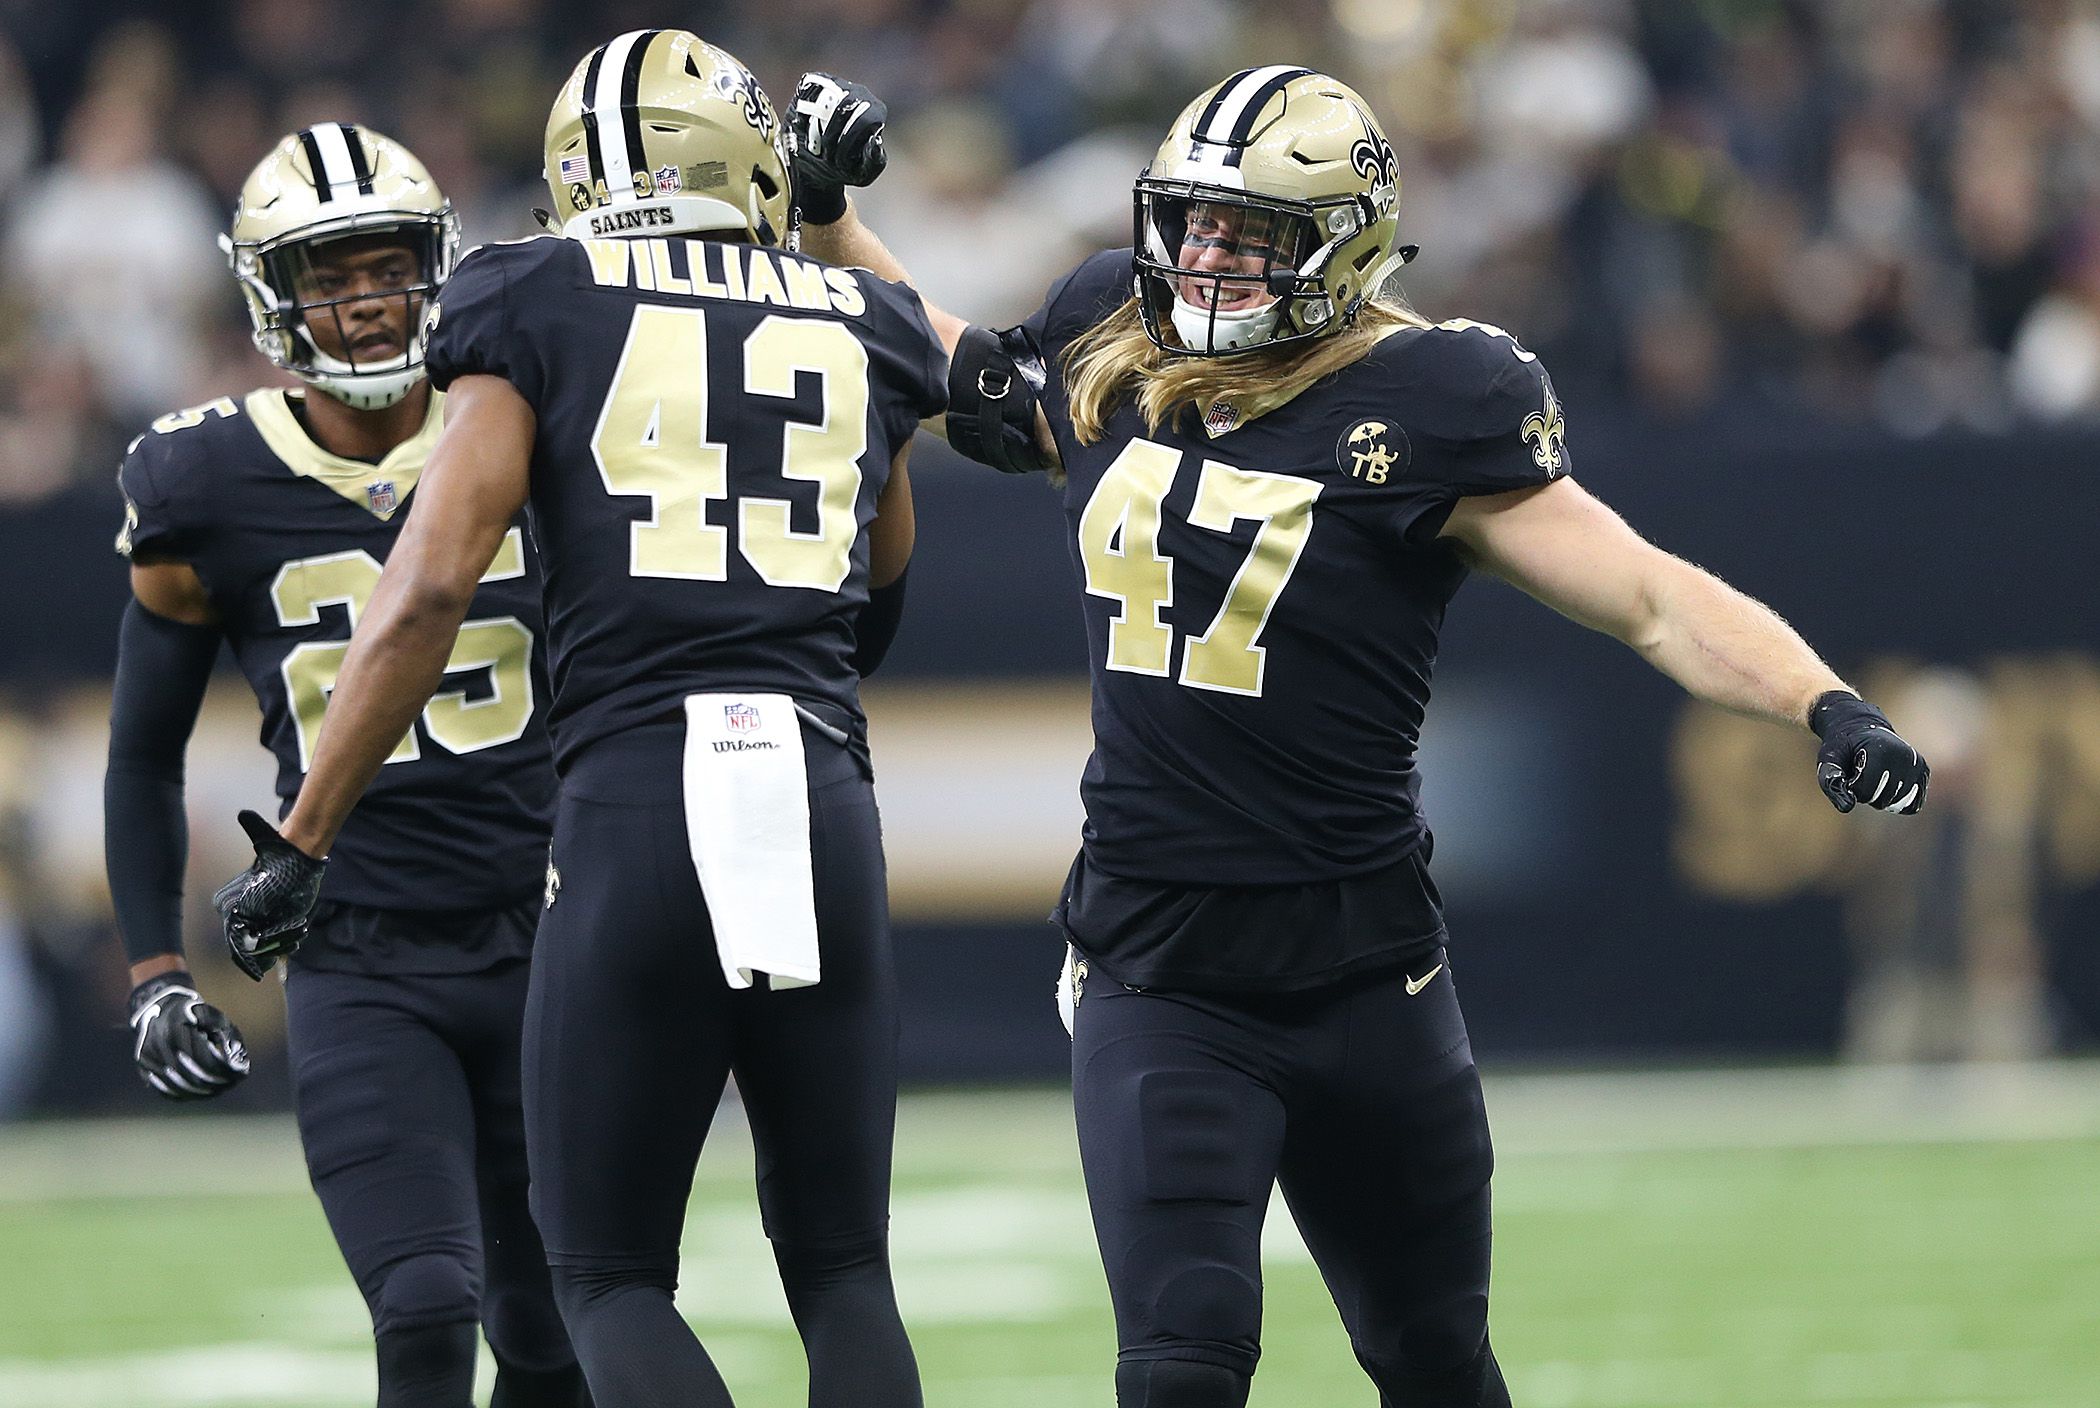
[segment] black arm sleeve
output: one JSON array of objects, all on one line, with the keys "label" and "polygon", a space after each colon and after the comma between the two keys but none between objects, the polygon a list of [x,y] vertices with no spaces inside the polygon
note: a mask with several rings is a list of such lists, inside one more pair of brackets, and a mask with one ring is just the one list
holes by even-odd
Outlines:
[{"label": "black arm sleeve", "polygon": [[897,632],[903,607],[908,569],[886,586],[871,589],[868,601],[856,620],[856,640],[850,661],[861,676],[868,677],[879,668]]},{"label": "black arm sleeve", "polygon": [[201,707],[222,634],[217,628],[186,625],[155,615],[133,599],[122,618],[111,718],[111,737],[104,791],[106,872],[127,961],[134,962],[181,951],[182,883],[188,848],[184,792],[184,753]]}]

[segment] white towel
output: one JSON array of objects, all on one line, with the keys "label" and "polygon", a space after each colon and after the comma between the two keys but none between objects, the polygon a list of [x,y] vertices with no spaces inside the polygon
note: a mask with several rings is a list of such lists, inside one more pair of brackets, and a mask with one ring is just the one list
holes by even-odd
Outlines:
[{"label": "white towel", "polygon": [[769,974],[772,989],[812,985],[821,978],[814,906],[807,782],[799,722],[793,701],[786,695],[709,693],[688,696],[683,782],[689,846],[709,911],[724,977],[732,989],[750,988],[757,973]]},{"label": "white towel", "polygon": [[1056,987],[1056,1000],[1059,1016],[1069,1038],[1074,1036],[1077,1007],[1081,998],[1084,974],[1083,961],[1075,947],[1068,944]]}]

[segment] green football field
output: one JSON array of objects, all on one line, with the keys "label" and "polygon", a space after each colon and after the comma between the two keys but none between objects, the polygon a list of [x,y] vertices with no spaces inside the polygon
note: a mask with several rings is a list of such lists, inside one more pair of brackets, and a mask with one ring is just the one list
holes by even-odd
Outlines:
[{"label": "green football field", "polygon": [[[1519,1076],[1489,1082],[1500,1157],[1495,1338],[1520,1408],[1804,1408],[1808,1405],[2100,1407],[2100,1067],[2069,1064],[2014,1068]],[[201,1116],[130,1123],[0,1127],[0,1404],[8,1408],[199,1408],[370,1404],[372,1375],[365,1317],[305,1184],[288,1121]],[[893,1239],[900,1296],[935,1408],[1107,1408],[1113,1344],[1062,1093],[1031,1090],[912,1095],[902,1111]],[[749,1145],[731,1108],[708,1150],[687,1227],[682,1302],[744,1406],[802,1404],[801,1362],[749,1197]],[[1278,1205],[1269,1226],[1266,1352],[1253,1403],[1373,1408],[1316,1274]]]}]

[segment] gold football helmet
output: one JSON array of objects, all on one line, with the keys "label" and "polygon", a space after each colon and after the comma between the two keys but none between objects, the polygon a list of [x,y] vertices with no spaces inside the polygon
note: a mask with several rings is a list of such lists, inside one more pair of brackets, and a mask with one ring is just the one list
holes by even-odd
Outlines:
[{"label": "gold football helmet", "polygon": [[631,31],[590,52],[577,66],[555,100],[546,131],[543,159],[557,226],[569,238],[738,232],[756,243],[779,246],[791,240],[788,134],[769,99],[745,64],[683,29]]},{"label": "gold football helmet", "polygon": [[1395,248],[1400,182],[1393,150],[1360,95],[1331,77],[1302,67],[1272,66],[1242,70],[1200,96],[1183,111],[1134,188],[1134,262],[1141,317],[1154,343],[1171,354],[1218,355],[1321,337],[1347,325],[1414,247]]},{"label": "gold football helmet", "polygon": [[[323,123],[285,137],[250,173],[237,200],[230,232],[219,239],[245,296],[255,344],[271,362],[357,409],[377,409],[400,402],[423,373],[423,311],[450,274],[461,238],[454,208],[419,161],[399,142],[352,123]],[[333,240],[391,234],[417,253],[420,273],[412,284],[344,297],[301,300],[298,290],[318,251]],[[321,317],[339,318],[341,306],[373,296],[406,298],[409,346],[380,359],[364,363],[346,346],[343,357],[324,353],[316,344],[309,326]]]}]

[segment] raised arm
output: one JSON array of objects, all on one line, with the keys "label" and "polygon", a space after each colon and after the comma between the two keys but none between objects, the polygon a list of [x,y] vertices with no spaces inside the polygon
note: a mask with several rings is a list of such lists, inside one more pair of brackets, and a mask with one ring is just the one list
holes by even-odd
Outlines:
[{"label": "raised arm", "polygon": [[[789,115],[796,149],[795,176],[803,252],[837,266],[864,268],[884,279],[917,287],[906,269],[872,230],[862,223],[846,187],[870,185],[887,166],[883,141],[887,107],[866,87],[816,72],[802,78]],[[1031,376],[1026,356],[1010,338],[970,323],[930,303],[921,291],[921,304],[951,363],[949,413],[922,422],[922,428],[951,441],[960,452],[1007,473],[1057,470],[1061,462],[1048,419],[1036,398],[1042,381],[1038,364]]]},{"label": "raised arm", "polygon": [[1651,544],[1570,478],[1538,487],[1459,500],[1442,532],[1456,541],[1471,561],[1570,618],[1621,640],[1697,698],[1732,711],[1812,729],[1823,740],[1818,779],[1841,811],[1859,803],[1908,812],[1922,807],[1929,768],[1874,707],[1863,702],[1776,613],[1706,571]]}]

